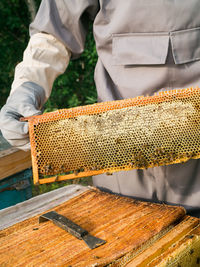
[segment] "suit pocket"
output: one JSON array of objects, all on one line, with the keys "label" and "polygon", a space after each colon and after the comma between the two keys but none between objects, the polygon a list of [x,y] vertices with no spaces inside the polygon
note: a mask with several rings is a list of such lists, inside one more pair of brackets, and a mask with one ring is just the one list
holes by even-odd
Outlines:
[{"label": "suit pocket", "polygon": [[113,65],[154,65],[165,64],[168,52],[169,42],[169,37],[170,39],[169,33],[131,33],[127,34],[113,34],[112,39],[112,51]]},{"label": "suit pocket", "polygon": [[200,59],[200,28],[193,28],[191,29],[178,31],[172,32],[170,33],[170,37],[172,45],[172,50],[175,63],[176,64],[180,64],[192,62]]}]

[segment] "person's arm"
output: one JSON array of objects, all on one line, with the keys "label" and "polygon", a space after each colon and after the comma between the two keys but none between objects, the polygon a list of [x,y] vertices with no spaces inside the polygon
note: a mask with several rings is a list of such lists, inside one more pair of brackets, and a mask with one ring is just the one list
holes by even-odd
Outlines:
[{"label": "person's arm", "polygon": [[27,122],[21,122],[19,117],[25,117],[35,115],[41,113],[41,109],[45,102],[51,94],[53,83],[57,76],[64,72],[69,62],[70,57],[77,58],[83,52],[87,25],[87,16],[94,17],[98,10],[98,0],[67,0],[59,1],[43,0],[34,21],[30,26],[30,33],[31,37],[28,46],[24,53],[23,61],[17,65],[15,72],[15,76],[10,95],[5,105],[2,109],[0,115],[0,128],[4,137],[13,145],[21,149],[26,150],[30,148],[28,133],[28,126]]},{"label": "person's arm", "polygon": [[55,37],[50,34],[40,33],[35,33],[30,39],[27,47],[25,51],[24,50],[23,61],[16,66],[15,71],[15,75],[14,80],[11,87],[10,95],[18,88],[26,82],[32,82],[38,85],[43,88],[45,95],[45,101],[49,98],[52,89],[53,83],[57,77],[65,71],[70,60],[71,52],[59,41]]}]

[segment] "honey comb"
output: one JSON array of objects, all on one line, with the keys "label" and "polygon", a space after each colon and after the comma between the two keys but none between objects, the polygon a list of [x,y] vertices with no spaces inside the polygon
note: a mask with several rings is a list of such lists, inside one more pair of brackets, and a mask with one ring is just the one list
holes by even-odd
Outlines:
[{"label": "honey comb", "polygon": [[28,118],[31,145],[34,180],[35,183],[43,183],[75,178],[104,173],[111,174],[117,171],[136,169],[141,169],[177,163],[182,163],[192,159],[196,159],[200,157],[200,88],[188,88],[161,92],[156,95],[108,102],[68,109],[63,109],[53,112]]}]

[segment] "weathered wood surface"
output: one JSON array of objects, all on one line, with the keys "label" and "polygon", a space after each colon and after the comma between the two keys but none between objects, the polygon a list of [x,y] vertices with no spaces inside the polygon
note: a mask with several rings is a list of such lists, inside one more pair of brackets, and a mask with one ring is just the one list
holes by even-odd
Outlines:
[{"label": "weathered wood surface", "polygon": [[177,242],[174,242],[174,244],[163,252],[159,257],[154,259],[149,265],[149,267],[160,266],[158,267],[165,266],[176,266],[187,267],[192,266],[190,267],[200,266],[200,226],[198,226],[182,238],[180,239],[177,238]]},{"label": "weathered wood surface", "polygon": [[26,152],[15,148],[8,148],[8,149],[1,151],[0,152],[0,180],[5,178],[16,173],[24,170],[30,167],[31,167],[32,163],[31,162],[31,156],[30,151]]},{"label": "weathered wood surface", "polygon": [[138,255],[131,260],[125,267],[139,267],[146,266],[150,267],[159,266],[177,266],[185,267],[196,266],[200,266],[200,220],[196,218],[192,217],[186,216],[181,222],[174,227],[165,235],[155,242],[150,246],[144,250]]},{"label": "weathered wood surface", "polygon": [[[121,263],[125,260],[125,263],[163,236],[180,220],[185,216],[184,208],[136,201],[132,199],[104,193],[94,189],[90,189],[60,205],[54,208],[54,210],[70,219],[88,231],[93,235],[107,241],[106,244],[91,251],[84,242],[75,238],[49,221],[38,225],[38,216],[17,224],[0,232],[0,266],[81,266],[104,266],[110,263],[117,264]],[[198,225],[198,219],[194,219]],[[126,255],[129,256],[126,261]],[[117,263],[118,258],[121,260]]]},{"label": "weathered wood surface", "polygon": [[42,194],[20,203],[2,210],[0,210],[0,230],[2,230],[11,226],[15,224],[30,218],[36,216],[37,214],[44,213],[48,210],[53,208],[61,204],[87,190],[89,190],[89,187],[73,184],[75,185],[70,185]]}]

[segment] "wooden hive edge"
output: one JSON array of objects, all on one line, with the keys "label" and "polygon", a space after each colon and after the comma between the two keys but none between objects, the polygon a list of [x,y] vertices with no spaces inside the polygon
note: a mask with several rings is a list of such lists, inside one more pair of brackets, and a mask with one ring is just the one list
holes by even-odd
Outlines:
[{"label": "wooden hive edge", "polygon": [[[182,260],[186,254],[192,255],[189,251],[194,250],[194,246],[198,246],[200,250],[200,220],[196,218],[188,216],[184,216],[186,217],[181,222],[170,229],[166,235],[163,235],[158,239],[149,247],[143,250],[140,254],[130,260],[128,264],[119,266],[123,266],[132,267],[130,266],[138,267],[142,267],[147,266],[151,267],[158,266],[188,266],[183,264],[178,265]],[[197,256],[194,252],[192,258],[196,260]]]}]

